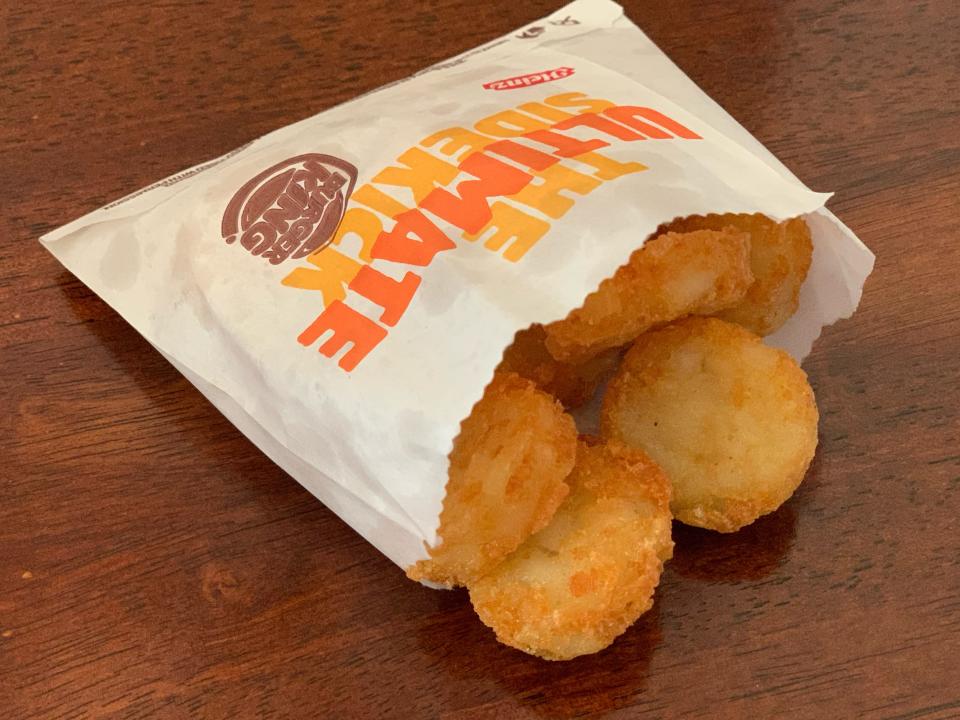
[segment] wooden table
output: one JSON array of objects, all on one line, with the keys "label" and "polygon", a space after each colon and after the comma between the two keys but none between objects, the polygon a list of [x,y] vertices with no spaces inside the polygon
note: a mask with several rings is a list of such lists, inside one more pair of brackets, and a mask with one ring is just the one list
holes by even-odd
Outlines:
[{"label": "wooden table", "polygon": [[259,453],[115,313],[56,263],[35,241],[43,233],[138,187],[520,26],[552,10],[559,3],[442,1],[405,11],[403,3],[138,3],[75,0],[69,3],[3,3],[0,20],[0,718],[368,718],[661,717],[960,718],[960,449],[957,412],[960,405],[960,14],[952,0],[628,3],[628,14],[698,82],[814,188],[838,191],[830,205],[879,256],[857,316],[826,330],[806,364],[822,407],[821,445],[806,483],[781,511],[732,536],[676,528],[677,549],[651,611],[607,652],[568,663],[548,664],[499,645],[474,616],[463,592],[434,592],[415,584]]}]

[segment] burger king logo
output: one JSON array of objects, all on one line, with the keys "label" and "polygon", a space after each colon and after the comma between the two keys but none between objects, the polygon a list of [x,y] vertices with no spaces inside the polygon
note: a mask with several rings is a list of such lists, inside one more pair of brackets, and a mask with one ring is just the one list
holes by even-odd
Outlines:
[{"label": "burger king logo", "polygon": [[266,169],[247,182],[234,194],[223,215],[221,227],[222,237],[228,245],[237,243],[253,255],[278,265],[289,258],[296,259],[305,257],[325,247],[331,242],[340,223],[357,179],[357,168],[349,162],[330,155],[311,153],[289,158]]}]

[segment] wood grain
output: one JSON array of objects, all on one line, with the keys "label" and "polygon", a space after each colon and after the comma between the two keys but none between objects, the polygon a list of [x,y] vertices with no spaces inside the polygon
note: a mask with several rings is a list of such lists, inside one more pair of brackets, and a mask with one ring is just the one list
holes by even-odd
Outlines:
[{"label": "wood grain", "polygon": [[937,719],[960,716],[960,421],[960,302],[956,275],[960,269],[960,14],[952,0],[627,3],[628,13],[681,67],[814,188],[838,191],[830,205],[879,255],[858,315],[827,330],[806,363],[822,409],[821,446],[807,483],[781,511],[740,533],[724,537],[677,527],[677,550],[652,611],[607,652],[570,663],[549,665],[499,645],[475,618],[463,593],[431,591],[414,584],[265,458],[107,306],[61,268],[36,242],[38,235],[138,187],[531,21],[558,4],[445,0],[415,7],[375,0],[319,3],[72,2],[4,3],[0,7],[0,560],[0,716],[7,718],[357,718],[750,717]]}]

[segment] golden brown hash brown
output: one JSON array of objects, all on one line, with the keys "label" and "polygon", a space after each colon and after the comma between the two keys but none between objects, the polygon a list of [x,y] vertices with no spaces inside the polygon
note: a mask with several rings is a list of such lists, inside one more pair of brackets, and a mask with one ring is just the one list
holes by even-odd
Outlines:
[{"label": "golden brown hash brown", "polygon": [[739,324],[760,335],[768,335],[781,327],[795,312],[798,306],[800,289],[810,268],[813,247],[809,227],[803,218],[794,218],[781,223],[761,214],[712,214],[705,216],[691,216],[676,220],[660,228],[661,232],[689,232],[708,229],[717,230],[731,226],[750,235],[750,266],[755,279],[741,302],[716,314],[718,318]]},{"label": "golden brown hash brown", "polygon": [[803,478],[817,446],[818,410],[805,373],[787,353],[764,345],[760,338],[742,327],[718,319],[690,317],[641,336],[629,350],[605,395],[601,412],[602,435],[644,450],[664,469],[673,486],[672,510],[677,519],[689,524],[730,533],[776,509],[791,496]]},{"label": "golden brown hash brown", "polygon": [[481,620],[493,629],[501,642],[534,655],[555,661],[603,650],[649,608],[665,562],[672,554],[669,481],[659,467],[644,454],[616,442],[605,443],[594,440],[579,443],[576,466],[568,479],[570,493],[548,526],[531,537],[491,572],[469,584],[470,598]]},{"label": "golden brown hash brown", "polygon": [[565,480],[574,464],[577,438],[574,423],[554,398],[539,390],[531,382],[511,373],[498,373],[462,425],[450,456],[449,476],[439,524],[439,545],[429,550],[430,557],[408,569],[408,576],[416,580],[427,580],[447,585],[461,585],[491,569],[532,534],[548,523],[569,491]]},{"label": "golden brown hash brown", "polygon": [[574,310],[564,319],[546,325],[546,345],[551,355],[564,362],[582,362],[607,349],[625,345],[650,328],[689,314],[711,314],[740,302],[753,282],[750,261],[749,234],[732,228],[682,233],[667,232],[652,238],[594,292],[589,295],[582,306]]},{"label": "golden brown hash brown", "polygon": [[532,381],[541,389],[557,398],[567,408],[577,408],[592,398],[600,381],[612,372],[620,358],[619,348],[612,348],[580,364],[563,362],[555,359],[547,350],[545,345],[546,333],[543,325],[536,324],[517,333],[512,344],[507,347],[498,370],[514,372]]}]

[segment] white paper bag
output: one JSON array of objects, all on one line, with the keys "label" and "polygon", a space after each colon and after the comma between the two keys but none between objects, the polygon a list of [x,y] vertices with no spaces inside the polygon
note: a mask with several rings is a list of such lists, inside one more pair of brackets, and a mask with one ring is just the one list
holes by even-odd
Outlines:
[{"label": "white paper bag", "polygon": [[829,196],[812,192],[686,77],[609,0],[579,0],[536,23],[414,76],[269,134],[228,155],[173,176],[48,234],[41,240],[60,261],[131,323],[264,452],[398,565],[405,567],[425,556],[425,543],[434,544],[453,439],[517,329],[561,318],[620,265],[656,226],[677,216],[715,212],[761,212],[778,219],[805,214],[815,238],[813,262],[797,314],[769,340],[802,359],[824,325],[853,313],[874,257],[823,205]]}]

